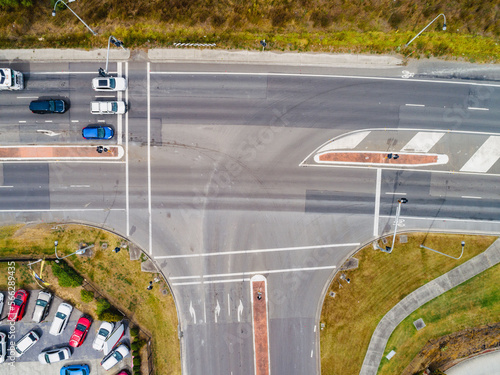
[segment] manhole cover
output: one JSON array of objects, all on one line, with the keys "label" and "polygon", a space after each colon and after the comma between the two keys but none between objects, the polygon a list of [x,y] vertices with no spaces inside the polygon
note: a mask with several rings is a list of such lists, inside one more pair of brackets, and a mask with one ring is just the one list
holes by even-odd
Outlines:
[{"label": "manhole cover", "polygon": [[102,249],[107,249],[108,245],[108,243],[102,243],[101,246]]},{"label": "manhole cover", "polygon": [[425,327],[426,326],[422,318],[419,319],[413,322],[414,325],[417,330],[419,330]]},{"label": "manhole cover", "polygon": [[399,237],[400,243],[406,243],[408,242],[408,238],[407,235],[400,235]]},{"label": "manhole cover", "polygon": [[335,297],[336,293],[332,291],[329,293],[330,298],[331,297]]},{"label": "manhole cover", "polygon": [[168,295],[169,293],[168,289],[164,289],[160,292],[164,295]]}]

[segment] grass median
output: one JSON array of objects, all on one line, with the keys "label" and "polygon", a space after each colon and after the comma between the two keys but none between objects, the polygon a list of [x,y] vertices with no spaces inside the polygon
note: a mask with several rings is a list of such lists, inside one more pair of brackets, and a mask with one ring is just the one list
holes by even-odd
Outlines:
[{"label": "grass median", "polygon": [[[321,333],[321,363],[322,373],[353,375],[359,373],[372,334],[381,318],[396,304],[414,290],[472,258],[487,249],[496,238],[488,236],[446,235],[438,234],[412,233],[408,235],[408,242],[404,244],[397,243],[393,252],[389,254],[374,250],[371,245],[360,250],[354,257],[359,260],[359,268],[347,271],[339,272],[332,282],[328,292],[336,292],[335,298],[326,295],[320,320],[325,326]],[[419,247],[420,244],[456,257],[460,256],[462,240],[466,242],[464,254],[460,260],[454,260]],[[339,279],[343,272],[351,283]]]},{"label": "grass median", "polygon": [[[154,275],[141,272],[141,260],[131,261],[126,247],[116,254],[111,250],[118,246],[122,246],[123,239],[109,232],[95,228],[76,225],[56,225],[40,224],[38,225],[22,225],[8,226],[0,228],[0,260],[10,258],[25,259],[35,259],[54,255],[54,241],[58,240],[58,250],[59,256],[70,254],[77,250],[82,244],[95,244],[90,256],[73,255],[65,259],[82,276],[95,287],[100,294],[152,337],[153,343],[154,366],[157,374],[173,375],[181,373],[180,348],[177,333],[177,315],[173,298],[169,293],[163,294],[169,287],[162,281],[155,283],[151,291],[145,290]],[[51,284],[49,288],[59,296],[73,304],[77,308],[96,317],[97,301],[82,302],[82,287],[60,287],[51,269],[51,262],[46,262],[42,276],[43,280]],[[16,288],[40,289],[28,271],[27,262],[16,261]],[[7,262],[0,262],[0,290],[6,290],[8,281]],[[33,266],[36,272],[40,272],[40,263]]]}]

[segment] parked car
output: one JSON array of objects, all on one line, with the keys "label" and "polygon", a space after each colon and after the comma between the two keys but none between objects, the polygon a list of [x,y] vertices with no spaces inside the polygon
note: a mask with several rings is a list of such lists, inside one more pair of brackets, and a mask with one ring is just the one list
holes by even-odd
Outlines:
[{"label": "parked car", "polygon": [[68,347],[61,347],[63,348],[59,348],[50,350],[45,350],[40,353],[38,357],[39,362],[45,364],[49,364],[65,360],[70,358],[72,354],[70,348]]},{"label": "parked car", "polygon": [[40,338],[36,332],[32,330],[33,331],[30,331],[17,342],[14,347],[14,353],[16,357],[20,357],[29,350],[32,346],[38,342]]},{"label": "parked car", "polygon": [[66,101],[59,99],[51,99],[47,100],[38,100],[30,102],[29,109],[34,113],[39,114],[58,113],[62,113],[66,112],[67,106]]},{"label": "parked car", "polygon": [[69,345],[75,348],[81,346],[85,339],[91,325],[92,321],[90,317],[84,314],[80,318],[78,321],[74,331],[69,341]]},{"label": "parked car", "polygon": [[106,356],[105,356],[101,362],[102,367],[106,370],[110,369],[121,361],[127,356],[131,353],[129,349],[125,344],[122,344],[112,351]]},{"label": "parked car", "polygon": [[42,291],[40,291],[37,298],[35,307],[33,312],[32,321],[36,323],[39,323],[47,316],[51,300],[52,300],[52,294]]},{"label": "parked car", "polygon": [[0,363],[2,363],[5,361],[6,355],[6,348],[7,336],[5,333],[1,332],[0,333]]},{"label": "parked car", "polygon": [[103,351],[104,355],[106,355],[114,349],[123,336],[125,332],[125,325],[121,322],[111,334],[105,341],[103,345]]},{"label": "parked car", "polygon": [[21,320],[24,315],[27,303],[28,297],[28,292],[20,288],[15,294],[13,303],[11,303],[8,318],[9,321],[17,321]]},{"label": "parked car", "polygon": [[124,114],[126,111],[126,106],[125,102],[121,101],[94,101],[90,103],[91,109],[91,114]]},{"label": "parked car", "polygon": [[0,318],[3,310],[4,302],[4,296],[2,292],[0,292]]},{"label": "parked car", "polygon": [[96,91],[122,91],[126,90],[127,86],[127,80],[122,77],[100,77],[92,79],[92,88]]},{"label": "parked car", "polygon": [[64,302],[59,305],[53,321],[51,325],[49,333],[55,336],[61,335],[65,328],[69,320],[73,307]]},{"label": "parked car", "polygon": [[98,139],[103,139],[108,140],[114,137],[114,131],[111,127],[107,126],[91,125],[82,129],[82,135],[84,139],[91,139],[89,140]]},{"label": "parked car", "polygon": [[114,325],[113,323],[106,322],[102,322],[100,326],[97,334],[94,340],[92,345],[93,349],[97,350],[99,351],[103,349],[103,346],[106,339],[108,339],[113,331]]},{"label": "parked car", "polygon": [[60,369],[60,375],[88,375],[90,374],[90,370],[89,366],[85,364],[80,364],[82,365],[71,365],[65,366]]}]

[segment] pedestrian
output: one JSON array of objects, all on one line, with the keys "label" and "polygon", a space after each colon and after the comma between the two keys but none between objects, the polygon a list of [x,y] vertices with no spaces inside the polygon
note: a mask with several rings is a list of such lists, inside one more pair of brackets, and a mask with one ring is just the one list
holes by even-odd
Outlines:
[{"label": "pedestrian", "polygon": [[153,286],[153,282],[151,280],[147,288],[147,290],[152,290]]},{"label": "pedestrian", "polygon": [[393,154],[391,153],[390,152],[387,156],[388,159],[392,159]]},{"label": "pedestrian", "polygon": [[395,160],[399,158],[399,155],[398,154],[394,154],[393,159]]}]

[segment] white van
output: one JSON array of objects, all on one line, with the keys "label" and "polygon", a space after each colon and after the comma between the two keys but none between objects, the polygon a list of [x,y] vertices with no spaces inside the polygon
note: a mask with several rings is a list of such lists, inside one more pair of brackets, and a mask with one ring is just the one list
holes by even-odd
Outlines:
[{"label": "white van", "polygon": [[39,339],[39,337],[35,331],[30,331],[17,342],[14,347],[15,351],[15,355],[16,357],[20,357],[36,343]]},{"label": "white van", "polygon": [[117,327],[107,339],[104,343],[103,347],[103,351],[105,356],[110,353],[124,335],[125,331],[125,327],[123,323],[122,323],[117,326]]}]

